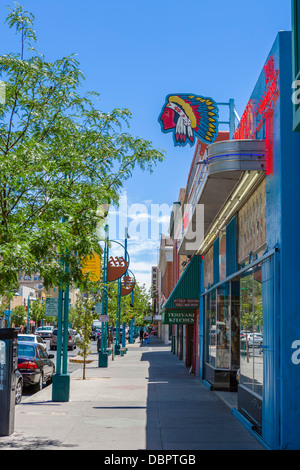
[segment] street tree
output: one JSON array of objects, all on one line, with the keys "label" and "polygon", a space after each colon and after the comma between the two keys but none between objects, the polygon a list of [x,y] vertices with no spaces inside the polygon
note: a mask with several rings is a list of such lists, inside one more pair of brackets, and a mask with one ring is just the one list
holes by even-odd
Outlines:
[{"label": "street tree", "polygon": [[79,355],[83,358],[83,381],[86,377],[86,363],[88,355],[92,353],[90,339],[91,335],[92,325],[97,316],[95,313],[95,304],[98,298],[98,293],[95,294],[91,291],[96,289],[93,282],[86,281],[85,291],[78,292],[74,309],[74,315],[73,319],[75,328],[79,336],[77,343],[79,351]]},{"label": "street tree", "polygon": [[24,324],[26,320],[27,314],[25,307],[23,305],[19,305],[14,308],[11,315],[11,320],[17,328],[18,327]]},{"label": "street tree", "polygon": [[21,50],[17,53],[8,53],[0,57],[0,77],[5,82],[6,92],[5,104],[0,105],[0,294],[17,286],[19,272],[31,273],[37,272],[42,276],[44,287],[63,286],[82,282],[81,260],[96,251],[100,254],[99,239],[99,227],[105,216],[105,204],[117,203],[120,189],[126,179],[130,177],[135,168],[152,171],[153,166],[163,159],[163,153],[153,148],[152,143],[139,137],[134,137],[128,132],[129,122],[132,116],[128,109],[114,109],[110,112],[105,112],[99,108],[100,95],[95,92],[80,95],[80,89],[84,76],[74,55],[69,56],[50,62],[36,50],[37,38],[34,29],[34,16],[16,3],[14,8],[10,10],[6,21],[9,27],[15,29],[21,40]]},{"label": "street tree", "polygon": [[30,307],[30,319],[39,325],[40,324],[42,320],[46,319],[45,314],[45,305],[38,299],[33,302],[31,302]]}]

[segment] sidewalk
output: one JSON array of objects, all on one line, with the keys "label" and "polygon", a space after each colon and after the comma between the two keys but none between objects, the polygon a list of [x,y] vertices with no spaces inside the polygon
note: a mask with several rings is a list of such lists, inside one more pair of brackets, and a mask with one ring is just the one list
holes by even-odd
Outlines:
[{"label": "sidewalk", "polygon": [[15,417],[15,432],[9,436],[0,437],[0,450],[113,450],[244,450],[257,450],[264,449],[252,435],[232,414],[230,409],[217,394],[208,390],[197,377],[190,375],[183,364],[170,352],[170,348],[155,337],[151,337],[151,343],[146,347],[136,343],[128,346],[127,354],[123,357],[118,356],[112,361],[110,355],[107,368],[99,368],[97,354],[90,358],[95,360],[87,365],[86,380],[82,380],[82,369],[80,365],[78,370],[71,374],[70,401],[65,403],[52,402],[52,385],[48,386],[31,397],[24,396],[20,405],[16,406]]}]

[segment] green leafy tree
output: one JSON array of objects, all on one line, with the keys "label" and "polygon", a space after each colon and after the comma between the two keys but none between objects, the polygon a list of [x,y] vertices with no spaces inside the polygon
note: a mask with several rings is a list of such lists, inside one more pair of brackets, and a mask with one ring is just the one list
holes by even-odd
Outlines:
[{"label": "green leafy tree", "polygon": [[14,323],[16,327],[18,327],[24,324],[27,317],[27,313],[25,307],[21,305],[19,305],[14,308],[12,312],[11,319],[12,323]]},{"label": "green leafy tree", "polygon": [[92,353],[91,346],[91,340],[90,340],[93,321],[97,318],[97,314],[95,314],[95,304],[98,299],[98,294],[91,291],[95,289],[95,283],[86,280],[85,289],[78,293],[73,313],[74,315],[73,319],[75,328],[80,337],[77,341],[79,351],[79,355],[83,358],[83,378],[85,381],[86,375],[85,376],[86,368],[86,363],[88,355]]},{"label": "green leafy tree", "polygon": [[128,109],[115,109],[108,113],[99,109],[99,94],[92,92],[82,96],[78,92],[84,78],[74,54],[49,63],[35,48],[37,39],[34,30],[34,16],[17,3],[6,18],[9,27],[14,28],[21,38],[21,51],[0,56],[0,74],[6,85],[6,100],[0,109],[0,293],[17,286],[19,270],[26,273],[40,272],[45,287],[80,283],[83,277],[80,268],[81,260],[96,251],[100,254],[99,242],[99,228],[105,216],[103,204],[117,203],[120,188],[136,167],[151,171],[154,164],[162,160],[163,153],[152,148],[152,143],[123,131],[124,125],[128,127],[131,114]]},{"label": "green leafy tree", "polygon": [[40,300],[36,300],[32,302],[30,302],[30,319],[32,319],[36,324],[40,324],[42,320],[46,319],[45,314],[45,306]]}]

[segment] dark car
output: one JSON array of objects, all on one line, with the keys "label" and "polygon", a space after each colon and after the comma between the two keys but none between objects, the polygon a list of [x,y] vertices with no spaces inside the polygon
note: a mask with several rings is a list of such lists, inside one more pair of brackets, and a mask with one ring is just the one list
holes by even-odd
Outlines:
[{"label": "dark car", "polygon": [[16,378],[15,393],[15,404],[19,404],[21,402],[23,390],[23,377],[19,370],[16,370],[15,374]]},{"label": "dark car", "polygon": [[55,366],[51,359],[55,357],[52,354],[48,355],[44,348],[41,345],[37,344],[23,342],[18,344],[18,371],[22,374],[24,387],[32,385],[35,389],[35,391],[41,390],[44,382],[52,381],[53,374],[55,373]]}]

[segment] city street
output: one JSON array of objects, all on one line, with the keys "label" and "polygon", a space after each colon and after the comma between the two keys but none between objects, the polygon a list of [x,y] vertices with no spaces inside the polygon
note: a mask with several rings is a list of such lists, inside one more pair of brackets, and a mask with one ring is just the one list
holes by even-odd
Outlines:
[{"label": "city street", "polygon": [[70,375],[70,400],[66,402],[53,402],[51,396],[52,386],[50,385],[30,397],[26,397],[15,409],[15,424],[14,433],[0,438],[0,450],[7,450],[82,450],[111,450],[115,452],[127,450],[160,450],[192,452],[198,450],[264,450],[264,448],[249,431],[233,416],[231,407],[222,400],[218,394],[207,389],[198,378],[189,373],[182,362],[170,350],[170,346],[165,344],[158,337],[151,337],[149,346],[141,346],[137,339],[134,344],[128,345],[128,350],[124,357],[116,356],[113,361],[109,358],[108,367],[98,367],[97,358],[87,366],[87,379],[82,381],[82,372],[79,368]]},{"label": "city street", "polygon": [[[82,369],[82,365],[83,364],[70,361],[69,359],[78,355],[78,345],[75,350],[68,351],[68,355],[67,372],[68,374],[72,374],[74,371]],[[37,392],[34,392],[33,387],[29,386],[23,388],[23,397],[29,397],[35,394]],[[50,360],[52,360],[56,367],[56,358],[57,354],[56,350],[50,350],[50,340],[46,339],[47,347],[47,353],[50,354],[54,355],[54,358]],[[91,344],[92,354],[98,353],[97,352],[97,345],[96,341],[91,340]],[[47,388],[50,385],[46,385]]]}]

